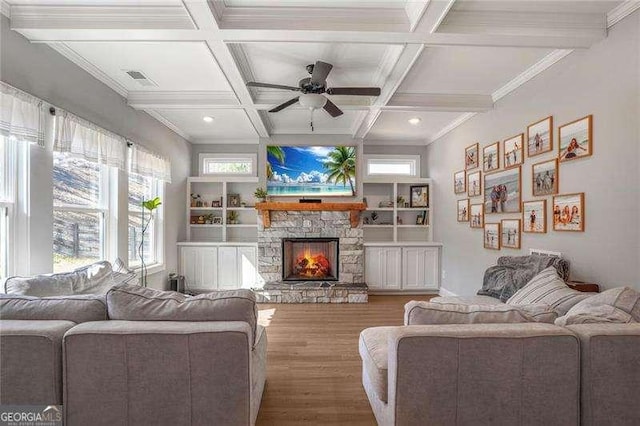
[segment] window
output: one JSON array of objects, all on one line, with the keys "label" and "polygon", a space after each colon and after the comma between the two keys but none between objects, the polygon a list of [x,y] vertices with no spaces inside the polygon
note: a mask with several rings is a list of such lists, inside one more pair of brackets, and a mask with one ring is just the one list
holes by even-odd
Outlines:
[{"label": "window", "polygon": [[420,155],[365,155],[366,172],[367,176],[393,176],[416,177],[420,176]]},{"label": "window", "polygon": [[[140,252],[140,247],[142,243],[146,267],[153,265],[163,264],[162,253],[162,234],[163,204],[150,215],[148,210],[142,210],[142,200],[149,200],[159,196],[163,200],[163,185],[161,181],[130,172],[129,176],[128,207],[129,214],[128,225],[128,267],[137,267],[141,265]],[[147,226],[143,240],[142,230],[145,225]]]},{"label": "window", "polygon": [[257,167],[256,169],[257,158],[257,154],[219,154],[203,153],[199,155],[200,161],[200,176],[213,175],[234,175],[257,176]]},{"label": "window", "polygon": [[53,183],[53,256],[54,272],[62,272],[71,270],[106,258],[109,190],[109,167],[92,162],[64,153],[54,152]]},{"label": "window", "polygon": [[7,277],[12,272],[9,267],[11,254],[9,250],[12,245],[12,225],[16,199],[15,178],[17,158],[16,153],[16,139],[0,136],[0,279]]}]

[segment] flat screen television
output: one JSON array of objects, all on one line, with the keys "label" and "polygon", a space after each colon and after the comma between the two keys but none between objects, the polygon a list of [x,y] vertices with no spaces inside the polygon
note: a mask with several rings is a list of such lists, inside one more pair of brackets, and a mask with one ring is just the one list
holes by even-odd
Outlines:
[{"label": "flat screen television", "polygon": [[356,196],[356,146],[267,146],[267,194],[274,196],[318,197],[325,196]]}]

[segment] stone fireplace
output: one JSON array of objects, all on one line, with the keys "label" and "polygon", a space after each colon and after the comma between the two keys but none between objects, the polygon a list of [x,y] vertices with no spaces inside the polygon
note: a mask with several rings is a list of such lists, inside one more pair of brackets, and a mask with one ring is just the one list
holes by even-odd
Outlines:
[{"label": "stone fireplace", "polygon": [[283,261],[282,270],[282,281],[337,281],[339,270],[338,268],[339,238],[282,238],[282,257]]},{"label": "stone fireplace", "polygon": [[[353,212],[347,209],[340,211],[329,210],[335,203],[319,203],[310,208],[303,203],[262,203],[279,206],[280,210],[274,209],[258,216],[258,273],[264,284],[263,289],[258,291],[270,302],[341,303],[361,303],[367,301],[367,288],[364,282],[364,261],[363,230],[360,220],[354,220]],[[284,206],[290,206],[285,211]]]}]

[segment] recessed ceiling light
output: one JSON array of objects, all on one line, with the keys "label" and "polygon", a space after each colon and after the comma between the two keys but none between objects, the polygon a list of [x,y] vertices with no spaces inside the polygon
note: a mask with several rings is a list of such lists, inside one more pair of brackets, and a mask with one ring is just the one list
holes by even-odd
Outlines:
[{"label": "recessed ceiling light", "polygon": [[408,119],[408,122],[413,125],[416,125],[420,123],[421,119],[417,117],[416,117]]},{"label": "recessed ceiling light", "polygon": [[214,118],[210,116],[204,116],[202,120],[206,122],[209,123],[213,122]]}]

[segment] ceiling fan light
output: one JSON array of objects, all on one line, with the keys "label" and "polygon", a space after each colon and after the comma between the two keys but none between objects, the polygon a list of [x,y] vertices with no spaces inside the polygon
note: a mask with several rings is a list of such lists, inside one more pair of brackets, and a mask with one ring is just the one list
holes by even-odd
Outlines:
[{"label": "ceiling fan light", "polygon": [[421,119],[417,117],[412,117],[414,118],[411,118],[407,121],[412,125],[418,125],[421,121]]},{"label": "ceiling fan light", "polygon": [[301,94],[299,98],[299,102],[303,107],[311,110],[323,108],[326,103],[327,99],[323,95],[317,94],[312,94],[309,93],[305,94]]}]

